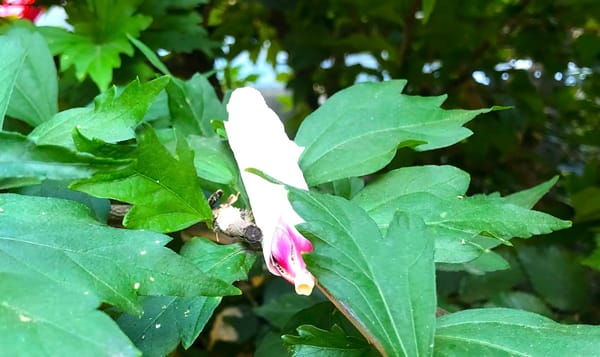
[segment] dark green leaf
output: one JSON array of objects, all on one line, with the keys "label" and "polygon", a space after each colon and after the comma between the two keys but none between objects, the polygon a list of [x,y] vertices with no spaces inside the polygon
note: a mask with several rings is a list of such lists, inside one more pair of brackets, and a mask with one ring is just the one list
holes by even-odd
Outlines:
[{"label": "dark green leaf", "polygon": [[439,107],[447,97],[420,97],[401,94],[406,82],[401,80],[376,83],[361,83],[336,93],[302,122],[295,140],[298,145],[305,147],[299,162],[308,183],[312,186],[337,179],[368,174],[379,170],[391,161],[399,147],[411,147],[419,151],[430,150],[451,145],[469,136],[473,132],[461,126],[477,115],[492,110],[486,109],[472,111],[462,110],[443,110]]},{"label": "dark green leaf", "polygon": [[282,330],[291,317],[300,311],[313,305],[320,301],[312,295],[309,297],[298,295],[294,293],[289,293],[281,295],[254,309],[255,313],[269,322],[273,327]]},{"label": "dark green leaf", "polygon": [[108,316],[96,309],[100,303],[97,297],[66,289],[64,285],[52,281],[41,275],[37,276],[15,273],[0,272],[0,343],[3,355],[10,356],[119,356],[140,356],[139,352]]},{"label": "dark green leaf", "polygon": [[122,161],[96,159],[89,155],[77,154],[65,148],[56,146],[37,146],[27,138],[17,133],[0,132],[0,184],[0,188],[9,188],[40,183],[45,179],[64,180],[70,180],[89,177],[98,170],[109,167],[118,167],[127,163]]},{"label": "dark green leaf", "polygon": [[298,228],[313,241],[315,252],[306,256],[307,266],[332,297],[334,303],[354,321],[365,336],[384,354],[409,356],[430,355],[436,307],[433,255],[433,234],[418,217],[407,214],[400,214],[394,217],[386,236],[382,237],[376,225],[361,208],[342,198],[291,189],[290,199],[297,213],[307,221]]},{"label": "dark green leaf", "polygon": [[485,306],[487,307],[491,306],[504,307],[524,310],[546,316],[551,318],[553,314],[546,304],[542,300],[536,296],[531,294],[519,291],[505,291],[507,292],[502,292],[492,298],[490,302]]},{"label": "dark green leaf", "polygon": [[94,108],[76,108],[61,112],[56,115],[50,120],[37,127],[29,136],[38,144],[47,144],[74,147],[72,135],[76,128],[81,134],[88,138],[96,138],[109,143],[114,143],[135,138],[134,130],[146,113],[153,100],[169,81],[169,77],[165,76],[143,84],[136,80],[127,85],[118,97],[116,87],[96,97]]},{"label": "dark green leaf", "polygon": [[177,144],[178,159],[174,158],[158,140],[151,127],[145,127],[138,137],[139,148],[135,156],[137,162],[123,169],[109,170],[95,174],[92,178],[78,181],[72,184],[71,188],[99,197],[115,199],[133,204],[133,208],[125,216],[123,223],[126,227],[150,229],[161,232],[170,232],[180,230],[200,221],[212,222],[212,212],[200,186],[193,163],[193,153],[189,148],[185,139],[178,137]]},{"label": "dark green leaf", "polygon": [[293,356],[308,356],[323,355],[336,357],[357,356],[378,356],[375,352],[369,353],[371,350],[371,346],[363,340],[351,336],[347,336],[341,328],[336,325],[332,327],[331,331],[324,330],[308,325],[304,325],[297,328],[299,336],[289,335],[284,335],[282,338],[287,345]]},{"label": "dark green leaf", "polygon": [[503,308],[467,310],[443,316],[438,319],[435,341],[435,356],[570,356],[574,355],[587,356],[597,355],[600,342],[600,330],[597,326],[579,325],[561,325],[545,317],[528,312]]},{"label": "dark green leaf", "polygon": [[[141,317],[124,313],[117,321],[123,330],[142,351],[145,356],[164,356],[176,348],[180,340],[185,348],[189,348],[202,330],[221,301],[221,297],[193,297],[189,298],[169,296],[145,297],[142,301],[144,313]],[[247,253],[242,245],[218,245],[208,240],[200,238],[196,238],[186,243],[182,250],[182,255],[189,259],[201,270],[228,283],[247,278],[247,273],[254,262],[255,256]]]},{"label": "dark green leaf", "polygon": [[585,276],[585,269],[580,265],[579,258],[574,254],[565,249],[555,245],[539,245],[533,246],[523,245],[518,247],[517,252],[518,258],[524,271],[528,275],[535,290],[547,303],[556,308],[568,311],[582,311],[591,305],[592,293],[589,284]]},{"label": "dark green leaf", "polygon": [[83,294],[95,295],[102,301],[115,305],[131,313],[141,313],[136,295],[218,296],[239,293],[236,289],[222,281],[208,276],[189,262],[163,246],[171,239],[167,236],[147,231],[135,231],[112,228],[100,224],[92,218],[88,208],[76,202],[58,199],[4,194],[0,196],[0,251],[0,271],[11,272],[20,272],[47,277],[65,288]]}]

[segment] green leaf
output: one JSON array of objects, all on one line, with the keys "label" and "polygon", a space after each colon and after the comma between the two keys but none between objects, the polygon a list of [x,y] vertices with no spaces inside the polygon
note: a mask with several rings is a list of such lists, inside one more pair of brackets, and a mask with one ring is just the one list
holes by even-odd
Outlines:
[{"label": "green leaf", "polygon": [[593,186],[589,186],[571,195],[572,206],[575,210],[575,216],[574,218],[575,222],[580,223],[600,220],[600,187]]},{"label": "green leaf", "polygon": [[105,160],[98,159],[89,155],[79,154],[62,147],[54,146],[37,146],[29,139],[17,133],[0,132],[0,179],[0,188],[4,189],[40,183],[45,179],[64,180],[70,180],[90,177],[96,171],[110,167],[118,167],[124,165],[125,161]]},{"label": "green leaf", "polygon": [[140,50],[149,62],[164,75],[172,75],[168,69],[151,49],[142,42],[133,37],[128,34],[127,36],[129,40],[134,46]]},{"label": "green leaf", "polygon": [[103,0],[91,0],[83,2],[69,2],[65,8],[69,17],[69,22],[74,26],[74,32],[70,32],[64,29],[55,27],[41,27],[40,30],[45,37],[53,54],[60,55],[60,63],[61,71],[65,71],[74,65],[77,78],[82,81],[89,75],[102,92],[107,89],[112,80],[112,70],[121,66],[121,54],[133,55],[133,48],[129,42],[127,35],[137,38],[142,30],[148,27],[153,19],[137,14],[134,5],[129,1]]},{"label": "green leaf", "polygon": [[[26,54],[20,70],[13,69],[18,76],[16,80],[8,108],[7,114],[15,118],[21,119],[34,127],[45,121],[49,120],[57,111],[58,91],[58,80],[55,66],[52,56],[44,39],[39,33],[32,32],[26,29],[17,27],[8,32],[6,36],[18,39]],[[19,60],[19,51],[10,54],[11,57],[16,55],[16,59]],[[10,65],[6,70],[11,70]]]},{"label": "green leaf", "polygon": [[37,144],[47,144],[63,146],[74,148],[72,134],[76,128],[81,134],[89,138],[96,138],[109,143],[114,143],[135,138],[134,129],[140,122],[156,96],[169,83],[169,77],[165,76],[143,84],[136,80],[132,82],[124,88],[121,94],[117,96],[117,90],[116,86],[95,98],[94,108],[76,108],[61,112],[56,115],[50,120],[37,127],[29,135]]},{"label": "green leaf", "polygon": [[447,96],[431,97],[408,96],[400,93],[407,82],[402,80],[375,83],[360,83],[336,93],[302,122],[295,140],[297,144],[306,148],[298,161],[310,186],[342,178],[370,174],[382,168],[391,161],[399,147],[410,147],[420,151],[430,150],[451,145],[471,135],[471,131],[461,126],[478,114],[488,112],[493,109],[469,110],[444,110],[439,108]]},{"label": "green leaf", "polygon": [[100,224],[92,218],[88,208],[76,202],[51,198],[2,194],[0,198],[0,256],[0,272],[17,272],[46,277],[63,287],[83,295],[96,295],[101,301],[109,303],[136,315],[141,312],[136,295],[218,296],[238,293],[238,290],[218,279],[206,275],[189,262],[163,246],[171,240],[168,236],[147,231],[135,231],[112,228]]},{"label": "green leaf", "polygon": [[556,176],[551,179],[543,183],[529,189],[514,193],[504,197],[504,200],[509,203],[515,204],[515,205],[530,209],[555,185],[558,180],[558,176]]},{"label": "green leaf", "polygon": [[423,16],[422,19],[423,24],[427,23],[435,6],[436,0],[423,0],[422,9]]},{"label": "green leaf", "polygon": [[[204,327],[221,301],[221,297],[196,297],[186,298],[170,296],[145,297],[142,301],[144,313],[141,317],[129,314],[124,314],[118,318],[117,322],[123,330],[142,351],[145,356],[164,356],[174,350],[181,340],[185,348],[190,347]],[[243,246],[239,244],[225,245],[218,245],[206,239],[194,238],[185,245],[182,250],[182,255],[190,260],[201,270],[228,283],[247,278],[247,273],[254,262],[256,256],[248,254]]]},{"label": "green leaf", "polygon": [[443,316],[438,319],[435,341],[435,356],[570,356],[575,354],[582,356],[592,356],[597,354],[600,343],[600,330],[597,326],[579,325],[561,325],[545,317],[528,312],[503,308],[467,310]]},{"label": "green leaf", "polygon": [[[455,263],[463,263],[474,259],[498,244],[514,237],[527,238],[535,234],[543,234],[570,227],[570,222],[561,220],[541,212],[531,210],[512,204],[511,200],[526,205],[537,199],[550,182],[545,183],[518,196],[509,196],[508,200],[497,195],[477,195],[470,197],[463,196],[468,186],[468,174],[450,166],[425,166],[399,169],[391,171],[366,187],[354,197],[353,201],[366,210],[382,231],[386,231],[388,223],[397,211],[410,212],[419,216],[430,226],[436,230],[436,262]],[[481,234],[497,238],[496,244],[491,243],[488,238],[480,237]]]},{"label": "green leaf", "polygon": [[215,134],[211,124],[211,120],[217,120],[222,121],[228,118],[223,104],[218,99],[212,86],[205,76],[196,73],[193,77],[186,81],[175,79],[166,87],[169,103],[169,107],[174,127],[186,133],[207,136],[211,136]]},{"label": "green leaf", "polygon": [[124,218],[123,224],[128,228],[149,229],[161,232],[171,232],[183,229],[201,221],[212,223],[212,212],[208,204],[198,180],[193,162],[193,153],[189,148],[185,139],[180,137],[177,141],[177,151],[178,159],[172,156],[163,145],[161,145],[151,127],[147,126],[140,134],[138,138],[139,147],[135,157],[137,159],[135,163],[123,169],[107,170],[96,174],[89,179],[80,180],[72,184],[70,188],[90,194],[97,197],[110,198],[130,203],[134,205]]},{"label": "green leaf", "polygon": [[0,272],[0,294],[2,302],[0,306],[0,343],[3,355],[14,356],[140,356],[139,352],[108,316],[96,309],[101,302],[94,296],[66,289],[58,283],[53,282],[42,275],[36,276],[25,274]]},{"label": "green leaf", "polygon": [[524,271],[529,278],[536,292],[547,302],[552,306],[559,309],[569,311],[582,311],[591,306],[592,292],[585,273],[585,269],[581,265],[577,256],[566,249],[556,245],[539,245],[535,246],[523,245],[518,247],[517,252],[518,258]]},{"label": "green leaf", "polygon": [[491,306],[513,308],[527,311],[546,316],[551,318],[553,314],[546,304],[541,299],[534,295],[519,291],[505,291],[507,292],[502,292],[492,298],[490,302],[486,306],[487,308]]},{"label": "green leaf", "polygon": [[11,97],[14,90],[16,81],[24,63],[27,52],[18,39],[6,36],[0,36],[0,130],[2,130],[4,119],[9,103]]},{"label": "green leaf", "polygon": [[370,345],[363,340],[351,336],[347,336],[339,326],[334,325],[330,331],[324,330],[308,325],[304,325],[297,328],[299,336],[287,335],[282,336],[284,343],[287,344],[292,356],[313,356],[320,355],[345,357],[348,356],[378,356],[375,352],[371,351]]},{"label": "green leaf", "polygon": [[142,35],[143,41],[153,48],[161,48],[171,51],[189,53],[197,49],[201,50],[206,54],[212,57],[212,50],[220,46],[219,42],[211,40],[206,30],[202,25],[203,21],[198,11],[196,11],[198,5],[207,3],[207,0],[190,0],[178,1],[144,0],[141,7],[142,12],[151,16],[154,20],[152,24]]},{"label": "green leaf", "polygon": [[192,151],[194,152],[194,163],[198,176],[208,181],[230,185],[239,185],[238,180],[239,172],[234,158],[227,144],[223,140],[216,136],[210,137],[206,137],[191,135],[188,138],[188,142]]},{"label": "green leaf", "polygon": [[293,293],[287,293],[279,296],[254,309],[255,313],[266,320],[275,328],[282,330],[290,318],[301,310],[309,307],[320,301],[312,295],[309,297],[303,296]]},{"label": "green leaf", "polygon": [[332,297],[334,303],[356,324],[358,328],[380,352],[389,355],[417,356],[430,355],[436,307],[435,284],[435,270],[433,260],[433,234],[419,218],[409,214],[400,214],[394,217],[386,236],[382,237],[376,225],[362,209],[343,198],[308,192],[290,188],[290,200],[296,211],[307,223],[297,226],[314,243],[314,253],[305,257],[309,269]]}]

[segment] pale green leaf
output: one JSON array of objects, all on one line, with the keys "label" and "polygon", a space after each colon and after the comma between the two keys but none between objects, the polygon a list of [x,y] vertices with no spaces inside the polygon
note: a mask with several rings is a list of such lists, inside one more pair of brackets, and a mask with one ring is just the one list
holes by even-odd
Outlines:
[{"label": "pale green leaf", "polygon": [[381,235],[376,225],[362,209],[343,198],[291,189],[290,200],[296,211],[307,223],[298,226],[300,231],[314,243],[314,253],[305,256],[308,267],[339,308],[346,311],[345,315],[354,321],[364,335],[380,351],[389,355],[400,356],[430,355],[435,321],[436,304],[433,255],[433,235],[420,218],[407,214],[400,214],[394,217],[385,239]]},{"label": "pale green leaf", "polygon": [[151,127],[145,127],[138,137],[138,150],[134,156],[137,162],[123,169],[107,170],[96,174],[89,179],[80,180],[72,184],[70,188],[84,192],[97,197],[110,198],[133,204],[132,208],[125,217],[123,223],[126,227],[140,229],[150,229],[161,232],[170,232],[184,229],[199,221],[212,222],[212,212],[202,191],[193,162],[193,153],[189,148],[185,139],[177,138],[177,152],[178,158],[173,157],[159,141]]},{"label": "pale green leaf", "polygon": [[78,203],[66,200],[9,194],[1,194],[0,199],[0,272],[16,272],[44,276],[65,288],[83,294],[95,295],[102,301],[115,305],[128,312],[137,314],[141,312],[136,295],[216,296],[236,294],[238,290],[218,279],[211,277],[199,270],[193,264],[163,246],[172,239],[164,235],[147,231],[135,231],[112,228],[102,225],[93,219],[88,208]]},{"label": "pale green leaf", "polygon": [[451,145],[471,135],[471,131],[461,126],[477,115],[493,109],[469,110],[444,110],[439,107],[447,97],[420,97],[401,94],[407,81],[401,80],[376,83],[360,83],[336,93],[302,122],[295,140],[297,144],[306,148],[298,161],[310,186],[342,178],[370,174],[382,168],[391,161],[399,147],[410,147],[419,151],[430,150]]},{"label": "pale green leaf", "polygon": [[25,274],[0,272],[0,344],[3,356],[92,356],[139,356],[140,352],[135,347],[119,329],[112,319],[96,309],[101,302],[94,295],[68,290],[63,286],[40,275],[36,276]]},{"label": "pale green leaf", "polygon": [[18,39],[16,38],[5,36],[0,36],[0,129],[2,131],[4,119],[15,85],[18,75],[22,68],[26,57],[27,52]]},{"label": "pale green leaf", "polygon": [[58,113],[50,120],[42,124],[30,133],[30,137],[38,144],[49,144],[74,148],[72,136],[75,129],[87,138],[96,138],[109,143],[114,143],[134,138],[135,134],[134,129],[140,123],[153,100],[169,81],[169,77],[165,76],[143,84],[136,80],[132,82],[118,95],[116,87],[98,96],[95,100],[94,108],[75,108]]},{"label": "pale green leaf", "polygon": [[[58,80],[55,66],[52,56],[44,39],[40,34],[18,27],[8,32],[6,36],[18,38],[21,44],[27,52],[20,71],[15,71],[18,75],[7,112],[10,116],[22,120],[35,127],[41,123],[48,120],[57,112],[58,90]],[[18,60],[18,50],[15,54],[11,53],[11,57],[16,55]]]},{"label": "pale green leaf", "polygon": [[528,312],[503,308],[467,310],[443,316],[438,319],[435,341],[435,356],[597,356],[600,343],[600,330],[599,326],[579,325],[561,325],[545,317]]}]

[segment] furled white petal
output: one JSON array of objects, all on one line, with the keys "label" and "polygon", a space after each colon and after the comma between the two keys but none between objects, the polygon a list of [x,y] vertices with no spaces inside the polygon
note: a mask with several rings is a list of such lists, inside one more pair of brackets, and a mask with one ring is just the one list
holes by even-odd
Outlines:
[{"label": "furled white petal", "polygon": [[304,222],[294,211],[287,198],[287,192],[283,186],[272,183],[254,174],[244,171],[248,168],[255,168],[284,183],[302,189],[308,189],[301,170],[298,165],[298,159],[303,150],[287,137],[282,123],[276,113],[269,108],[259,91],[248,87],[235,90],[231,95],[227,108],[229,116],[225,126],[230,146],[237,162],[250,202],[256,224],[263,232],[263,252],[267,266],[272,273],[279,275],[274,269],[270,261],[273,235],[280,218],[284,218],[286,222],[292,226]]}]

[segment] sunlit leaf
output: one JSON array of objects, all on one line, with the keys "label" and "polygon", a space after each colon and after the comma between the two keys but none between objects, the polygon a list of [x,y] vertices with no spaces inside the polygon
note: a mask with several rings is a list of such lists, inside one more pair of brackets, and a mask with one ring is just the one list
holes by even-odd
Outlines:
[{"label": "sunlit leaf", "polygon": [[140,83],[138,79],[132,82],[118,95],[116,87],[98,96],[95,100],[94,108],[74,108],[59,113],[50,120],[37,127],[29,136],[38,144],[49,144],[74,148],[72,136],[75,129],[87,138],[96,138],[109,143],[114,143],[134,138],[135,134],[134,129],[141,121],[153,100],[169,81],[169,77],[165,76],[146,83]]}]

